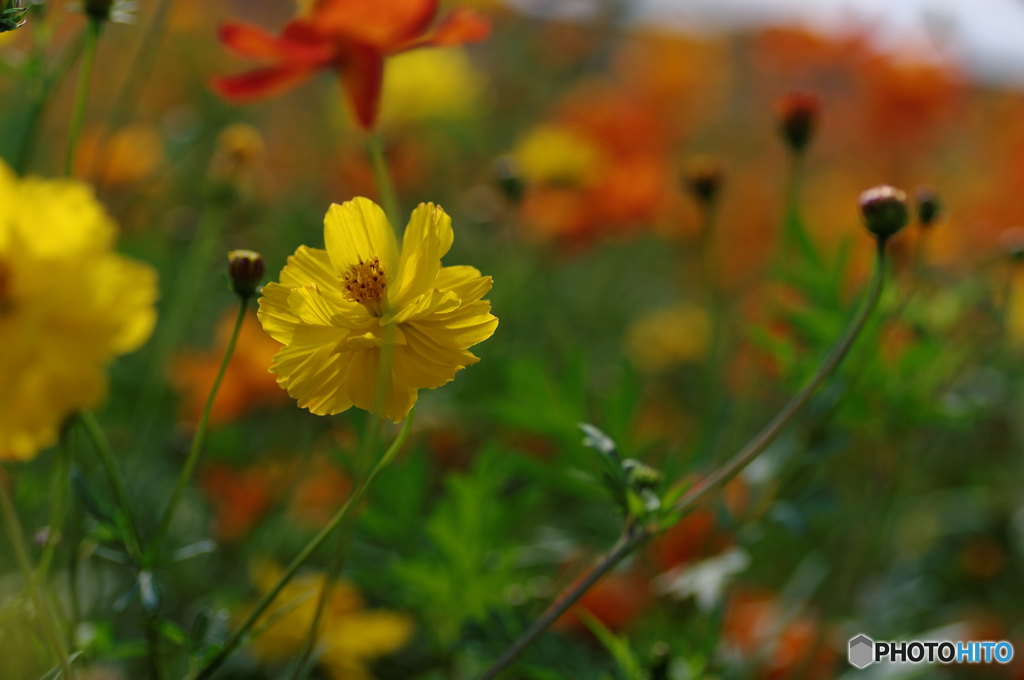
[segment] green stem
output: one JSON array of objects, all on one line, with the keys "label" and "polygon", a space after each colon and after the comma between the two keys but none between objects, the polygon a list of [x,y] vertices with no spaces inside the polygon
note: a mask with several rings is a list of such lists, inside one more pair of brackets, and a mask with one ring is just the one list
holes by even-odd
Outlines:
[{"label": "green stem", "polygon": [[167,533],[180,500],[197,464],[205,438],[209,419],[217,393],[234,351],[250,300],[250,296],[241,296],[238,313],[231,337],[226,349],[216,377],[209,394],[192,440],[191,449],[184,468],[180,476],[159,528],[154,537],[153,543],[158,546]]},{"label": "green stem", "polygon": [[[40,123],[50,103],[52,94],[71,70],[83,48],[88,30],[87,26],[64,51],[53,70],[49,73],[41,72],[31,93],[31,100],[28,115],[20,137],[20,142],[14,161],[14,168],[20,176],[26,173],[31,164]],[[38,69],[42,69],[42,49],[37,46],[32,58],[36,63]]]},{"label": "green stem", "polygon": [[141,558],[142,537],[134,507],[127,485],[104,433],[94,415],[86,411],[79,414],[79,418],[92,442],[107,476],[108,481],[113,489],[119,505],[126,518],[132,539],[131,544],[126,546],[138,562]]},{"label": "green stem", "polygon": [[357,507],[377,476],[395,457],[407,439],[414,419],[415,406],[409,413],[397,437],[366,478],[357,488],[342,507],[329,522],[306,546],[287,568],[273,588],[264,594],[240,626],[231,636],[220,651],[197,676],[195,680],[208,680],[242,643],[245,636],[281,591],[290,581],[297,571],[348,516],[351,511]]},{"label": "green stem", "polygon": [[183,337],[194,308],[196,300],[205,282],[216,247],[219,242],[225,221],[225,207],[208,201],[202,212],[195,234],[190,242],[181,266],[174,279],[170,298],[156,330],[146,372],[147,377],[134,412],[134,421],[140,424],[136,432],[135,443],[138,448],[146,448],[160,413],[166,385],[163,374],[167,358]]},{"label": "green stem", "polygon": [[47,641],[62,667],[64,678],[73,678],[66,650],[58,630],[57,624],[44,594],[36,581],[34,572],[25,549],[23,534],[13,503],[7,490],[4,480],[0,478],[0,510],[11,545],[31,599],[42,624]]},{"label": "green stem", "polygon": [[90,19],[87,29],[86,38],[72,112],[69,139],[64,166],[64,174],[67,178],[72,175],[75,157],[84,120],[89,91],[98,43],[102,27],[102,21],[95,19]]},{"label": "green stem", "polygon": [[728,461],[688,491],[669,511],[673,522],[648,526],[633,525],[626,530],[612,549],[604,555],[587,575],[557,598],[554,604],[523,633],[477,680],[492,680],[514,662],[548,627],[577,602],[587,590],[631,553],[655,536],[669,528],[710,493],[727,482],[767,448],[802,408],[821,384],[841,363],[877,305],[884,282],[885,262],[884,240],[879,239],[876,271],[868,298],[862,309],[811,379],[801,391],[791,399],[773,420],[744,447]]},{"label": "green stem", "polygon": [[52,501],[47,538],[36,571],[36,583],[45,583],[58,544],[60,540],[66,515],[66,507],[70,483],[71,451],[69,439],[71,428],[66,426],[61,431],[58,450],[58,460],[53,474],[52,491]]},{"label": "green stem", "polygon": [[367,150],[371,163],[378,191],[384,211],[393,228],[400,238],[402,228],[399,221],[401,213],[397,197],[379,133],[369,133],[366,142]]}]

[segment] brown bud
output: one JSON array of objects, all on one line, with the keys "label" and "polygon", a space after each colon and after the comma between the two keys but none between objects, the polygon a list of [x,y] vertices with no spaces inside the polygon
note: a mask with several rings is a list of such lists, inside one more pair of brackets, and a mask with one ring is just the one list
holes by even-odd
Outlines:
[{"label": "brown bud", "polygon": [[812,139],[816,129],[820,112],[820,100],[815,94],[802,92],[794,92],[784,97],[779,104],[779,128],[781,136],[793,152],[802,154]]},{"label": "brown bud", "polygon": [[935,192],[928,187],[921,186],[915,190],[914,195],[918,213],[918,221],[924,228],[932,225],[937,221],[941,214],[942,210],[941,204]]},{"label": "brown bud", "polygon": [[683,173],[683,184],[693,197],[703,204],[712,203],[717,197],[720,191],[723,180],[723,172],[720,164],[711,159],[705,158],[693,160]]},{"label": "brown bud", "polygon": [[228,253],[229,265],[229,274],[233,290],[241,297],[250,297],[255,293],[261,282],[265,271],[265,264],[262,255],[254,251],[248,250],[235,250]]},{"label": "brown bud", "polygon": [[897,233],[906,225],[909,219],[909,213],[907,205],[907,196],[905,192],[887,185],[881,185],[863,192],[860,196],[860,208],[864,225],[881,240],[885,240]]}]

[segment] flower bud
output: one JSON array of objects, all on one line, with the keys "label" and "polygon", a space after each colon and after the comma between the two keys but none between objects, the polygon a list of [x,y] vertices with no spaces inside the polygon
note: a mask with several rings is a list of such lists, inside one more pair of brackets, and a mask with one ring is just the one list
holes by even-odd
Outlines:
[{"label": "flower bud", "polygon": [[0,34],[18,29],[25,23],[25,15],[28,10],[22,7],[20,0],[0,0]]},{"label": "flower bud", "polygon": [[100,21],[105,21],[109,18],[112,7],[114,3],[113,0],[83,0],[83,8],[86,15],[92,19]]},{"label": "flower bud", "polygon": [[1000,243],[1004,251],[1016,262],[1024,261],[1024,228],[1020,227],[1015,227],[1004,230],[1000,236]]},{"label": "flower bud", "polygon": [[781,100],[779,107],[779,128],[781,136],[793,152],[802,153],[810,143],[816,129],[820,111],[820,101],[817,96],[811,93],[796,92],[788,95]]},{"label": "flower bud", "polygon": [[663,473],[655,468],[634,459],[627,459],[622,462],[622,468],[625,474],[627,483],[632,487],[639,490],[655,488],[660,484],[663,478]]},{"label": "flower bud", "polygon": [[881,185],[865,191],[860,196],[860,208],[864,225],[880,239],[884,241],[898,232],[906,225],[909,219],[906,192],[887,185]]},{"label": "flower bud", "polygon": [[720,191],[723,179],[723,172],[721,166],[712,159],[702,158],[692,162],[683,174],[683,183],[695,199],[704,204],[713,203]]},{"label": "flower bud", "polygon": [[265,271],[265,264],[262,255],[254,251],[248,250],[235,250],[228,253],[229,265],[229,274],[232,287],[236,294],[245,298],[250,297],[255,293],[261,282]]},{"label": "flower bud", "polygon": [[915,201],[917,205],[919,223],[924,227],[931,226],[937,221],[941,214],[942,210],[941,204],[935,192],[928,187],[919,187],[915,192]]},{"label": "flower bud", "polygon": [[493,164],[493,171],[499,187],[504,194],[511,202],[516,203],[520,202],[525,191],[525,187],[518,161],[512,155],[503,155],[495,160]]}]

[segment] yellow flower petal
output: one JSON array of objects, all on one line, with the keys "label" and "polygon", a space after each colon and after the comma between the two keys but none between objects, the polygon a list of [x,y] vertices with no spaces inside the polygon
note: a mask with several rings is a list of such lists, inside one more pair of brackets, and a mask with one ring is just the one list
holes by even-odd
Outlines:
[{"label": "yellow flower petal", "polygon": [[325,219],[325,243],[333,268],[338,274],[342,274],[353,265],[379,258],[388,277],[393,277],[397,274],[398,260],[398,250],[394,232],[381,208],[366,198],[358,197],[341,205],[332,204]]}]

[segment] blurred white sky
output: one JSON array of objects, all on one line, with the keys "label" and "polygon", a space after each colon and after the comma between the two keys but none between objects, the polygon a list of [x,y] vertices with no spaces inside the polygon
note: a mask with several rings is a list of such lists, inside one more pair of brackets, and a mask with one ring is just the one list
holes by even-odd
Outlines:
[{"label": "blurred white sky", "polygon": [[[857,26],[867,28],[883,48],[896,50],[905,49],[952,58],[981,79],[1024,85],[1024,0],[626,0],[631,12],[643,23],[671,24],[684,31],[695,32],[763,24],[795,23],[807,25],[826,32],[841,32]],[[513,4],[537,10],[571,14],[585,11],[593,0],[512,0]]]}]

